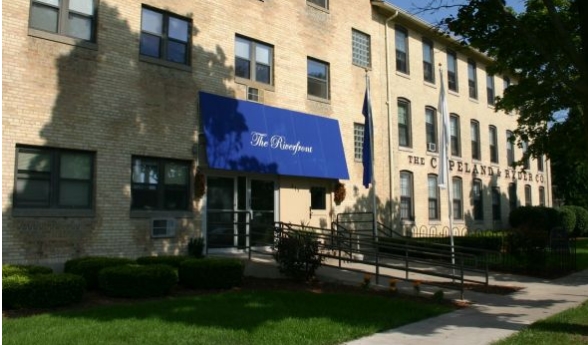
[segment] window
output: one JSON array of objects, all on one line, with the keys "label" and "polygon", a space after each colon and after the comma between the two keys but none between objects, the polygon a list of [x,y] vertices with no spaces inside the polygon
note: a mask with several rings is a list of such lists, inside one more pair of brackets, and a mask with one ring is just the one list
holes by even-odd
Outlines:
[{"label": "window", "polygon": [[[530,168],[530,156],[527,156],[524,160],[523,165],[525,170],[529,170]],[[522,142],[522,143],[523,156],[524,158],[528,151],[528,143],[525,141]]]},{"label": "window", "polygon": [[473,199],[472,197],[473,203],[473,212],[474,220],[483,220],[483,205],[482,182],[478,179],[474,179],[473,184],[472,193]]},{"label": "window", "polygon": [[498,163],[498,157],[497,130],[495,126],[489,126],[489,141],[490,155],[490,159],[492,163]]},{"label": "window", "polygon": [[433,152],[437,152],[437,146],[436,148],[437,140],[437,123],[436,110],[431,107],[425,107],[426,127],[426,137],[427,151]]},{"label": "window", "polygon": [[324,99],[329,99],[329,66],[327,63],[309,58],[307,60],[307,77],[308,75],[307,83],[308,95]]},{"label": "window", "polygon": [[96,26],[95,19],[96,7],[93,0],[33,0],[31,4],[29,24],[30,28],[53,33],[87,41],[95,42],[96,34]]},{"label": "window", "polygon": [[507,143],[506,141],[507,151],[507,163],[509,166],[513,166],[515,161],[514,152],[514,136],[512,132],[510,131],[506,131]]},{"label": "window", "polygon": [[472,159],[480,160],[481,158],[480,139],[480,135],[479,122],[472,119],[471,124],[471,143]]},{"label": "window", "polygon": [[508,76],[504,76],[503,79],[503,90],[505,90],[511,85],[511,81],[509,77]]},{"label": "window", "polygon": [[458,177],[452,178],[453,206],[453,219],[459,220],[463,219],[463,196],[462,179]]},{"label": "window", "polygon": [[269,45],[238,36],[235,39],[235,76],[241,78],[250,80],[266,84],[272,84],[273,76],[273,47]]},{"label": "window", "polygon": [[412,173],[407,171],[401,171],[400,174],[400,218],[404,220],[413,220],[413,206],[412,208],[413,200],[413,180]]},{"label": "window", "polygon": [[328,0],[307,0],[307,3],[310,3],[323,8],[326,9],[328,9]]},{"label": "window", "polygon": [[544,187],[539,187],[539,200],[540,206],[545,206],[545,191]]},{"label": "window", "polygon": [[532,195],[531,186],[527,184],[524,189],[525,191],[525,205],[528,206],[532,206]]},{"label": "window", "polygon": [[93,208],[94,162],[94,154],[90,152],[37,147],[30,147],[18,146],[16,150],[16,165],[17,169],[15,179],[14,208],[41,208],[64,209],[89,209]]},{"label": "window", "polygon": [[170,13],[151,8],[143,7],[142,10],[140,45],[140,54],[144,56],[185,65],[189,65],[191,29],[191,20],[174,15]]},{"label": "window", "polygon": [[449,50],[447,52],[447,73],[448,85],[448,89],[452,91],[458,92],[458,90],[457,57],[456,52]]},{"label": "window", "polygon": [[494,79],[493,75],[492,75],[487,72],[486,71],[486,76],[487,96],[487,103],[490,105],[494,105],[495,101]]},{"label": "window", "polygon": [[539,156],[537,159],[537,168],[539,172],[543,172],[544,170],[544,160],[543,156]]},{"label": "window", "polygon": [[460,130],[459,116],[455,114],[450,114],[450,139],[451,151],[451,155],[458,157],[461,156]]},{"label": "window", "polygon": [[371,59],[370,36],[364,33],[354,29],[352,29],[352,61],[355,65],[366,68],[371,66]]},{"label": "window", "polygon": [[396,57],[396,70],[405,74],[409,74],[408,58],[408,32],[403,26],[395,25],[395,35]]},{"label": "window", "polygon": [[468,59],[468,83],[469,97],[473,99],[477,99],[477,76],[476,63],[473,59]]},{"label": "window", "polygon": [[430,174],[428,177],[428,214],[429,220],[439,220],[439,191],[438,184],[437,175]]},{"label": "window", "polygon": [[311,209],[316,210],[326,210],[326,188],[324,187],[311,187],[310,191],[311,195]]},{"label": "window", "polygon": [[402,99],[398,99],[398,127],[399,135],[398,139],[399,141],[399,145],[403,147],[412,147],[411,136],[411,123],[410,104],[408,100]]},{"label": "window", "polygon": [[509,187],[509,203],[510,209],[511,211],[517,208],[518,201],[517,200],[517,187],[515,183],[510,183],[508,189]]},{"label": "window", "polygon": [[355,161],[363,161],[363,146],[364,136],[365,126],[362,124],[354,123],[354,157]]},{"label": "window", "polygon": [[492,195],[492,214],[493,220],[501,220],[501,200],[500,191],[499,187],[492,187],[491,191]]},{"label": "window", "polygon": [[433,42],[427,38],[423,38],[423,70],[424,80],[431,83],[435,83],[434,62],[434,49]]},{"label": "window", "polygon": [[172,160],[148,157],[132,157],[132,164],[131,188],[132,196],[131,209],[136,210],[189,210],[189,194],[190,186],[189,182],[191,163],[187,161]]}]

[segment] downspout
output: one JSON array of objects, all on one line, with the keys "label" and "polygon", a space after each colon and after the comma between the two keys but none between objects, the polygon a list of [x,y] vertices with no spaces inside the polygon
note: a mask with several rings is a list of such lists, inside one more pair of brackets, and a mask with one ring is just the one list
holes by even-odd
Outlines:
[{"label": "downspout", "polygon": [[392,225],[394,221],[392,217],[394,211],[393,202],[392,204],[394,189],[393,158],[393,150],[391,130],[392,132],[391,112],[391,94],[389,66],[390,54],[389,49],[388,26],[391,21],[398,16],[399,12],[395,9],[395,13],[391,16],[385,21],[385,38],[386,52],[385,57],[386,69],[386,104],[387,108],[388,128],[388,136],[389,170],[389,176],[390,180],[389,187],[390,209],[391,220],[392,224],[389,224],[390,228],[393,228]]}]

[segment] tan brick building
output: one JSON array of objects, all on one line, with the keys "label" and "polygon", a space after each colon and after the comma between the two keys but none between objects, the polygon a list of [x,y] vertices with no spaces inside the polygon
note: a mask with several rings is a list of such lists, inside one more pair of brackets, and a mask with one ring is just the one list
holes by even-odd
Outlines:
[{"label": "tan brick building", "polygon": [[[455,69],[448,72],[448,107],[454,120],[452,170],[455,184],[461,184],[461,197],[455,197],[456,226],[484,229],[506,227],[511,198],[508,193],[511,183],[522,201],[526,190],[530,199],[519,203],[551,204],[549,164],[533,162],[525,174],[508,168],[506,132],[516,127],[515,116],[495,113],[485,90],[501,95],[504,77],[487,78],[484,68],[488,58],[438,37],[426,24],[381,1],[276,0],[188,1],[72,1],[35,0],[3,3],[2,241],[4,262],[58,265],[70,258],[85,255],[136,256],[185,253],[188,238],[208,235],[209,246],[238,247],[231,233],[245,234],[261,222],[282,221],[328,228],[340,213],[372,211],[370,191],[362,186],[363,106],[367,73],[370,79],[378,218],[384,225],[446,226],[447,200],[432,182],[438,171],[439,116],[436,111],[439,97],[438,62],[448,69],[448,53],[455,52]],[[347,198],[335,204],[333,190],[339,181],[346,185]],[[248,220],[252,227],[232,226],[234,221]],[[522,152],[516,146],[512,151],[518,160]]]}]

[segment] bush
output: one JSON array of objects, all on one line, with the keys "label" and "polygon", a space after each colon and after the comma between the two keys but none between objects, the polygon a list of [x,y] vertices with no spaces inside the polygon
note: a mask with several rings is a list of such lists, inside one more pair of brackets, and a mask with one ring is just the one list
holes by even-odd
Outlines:
[{"label": "bush", "polygon": [[163,264],[168,265],[177,269],[183,261],[191,258],[188,256],[178,256],[167,255],[163,256],[149,256],[141,257],[137,258],[136,262],[141,265],[159,265]]},{"label": "bush", "polygon": [[190,288],[199,289],[212,289],[229,288],[242,285],[244,266],[243,262],[237,259],[225,258],[205,258],[203,259],[192,259],[182,262],[179,269],[179,278],[180,284]]},{"label": "bush", "polygon": [[576,219],[576,225],[574,231],[574,235],[577,236],[588,236],[588,210],[582,207],[578,206],[569,206],[575,211]]},{"label": "bush", "polygon": [[65,263],[64,272],[82,276],[86,281],[86,285],[87,289],[92,290],[98,289],[99,286],[98,275],[101,270],[105,268],[135,263],[133,260],[124,258],[100,257],[84,257],[69,260]]},{"label": "bush", "polygon": [[569,235],[574,231],[576,224],[576,212],[572,207],[568,206],[563,206],[557,209],[558,213],[558,225],[562,227]]},{"label": "bush", "polygon": [[130,264],[104,268],[100,272],[98,277],[99,281],[99,286],[103,293],[108,296],[137,298],[154,297],[167,295],[176,284],[178,280],[177,274],[174,268],[168,265],[145,265]]},{"label": "bush", "polygon": [[47,308],[70,305],[81,301],[84,293],[85,280],[80,276],[64,273],[62,274],[37,274],[31,275],[19,274],[3,277],[2,282],[3,308]]},{"label": "bush", "polygon": [[189,240],[188,247],[188,255],[193,257],[200,258],[204,256],[204,240],[201,236],[197,238],[192,238]]},{"label": "bush", "polygon": [[523,231],[540,232],[548,233],[551,228],[558,226],[559,216],[558,212],[555,209],[541,206],[521,206],[511,211],[509,217],[509,222],[512,227]]},{"label": "bush", "polygon": [[277,250],[274,257],[279,266],[280,272],[295,279],[302,279],[311,280],[314,276],[315,272],[321,265],[324,258],[320,255],[318,243],[312,235],[307,233],[295,233],[291,234],[284,234],[278,239]]},{"label": "bush", "polygon": [[53,270],[49,267],[33,265],[21,265],[3,264],[2,267],[2,278],[7,277],[13,275],[25,275],[46,274],[52,274]]}]

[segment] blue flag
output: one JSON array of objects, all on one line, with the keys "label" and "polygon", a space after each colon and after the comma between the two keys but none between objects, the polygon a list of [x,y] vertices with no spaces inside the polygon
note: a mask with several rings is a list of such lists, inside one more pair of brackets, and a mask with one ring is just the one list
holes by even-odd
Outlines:
[{"label": "blue flag", "polygon": [[363,184],[365,188],[369,188],[370,183],[372,183],[373,176],[372,153],[371,141],[372,127],[372,116],[370,98],[369,85],[370,84],[366,85],[366,89],[363,106],[362,113],[365,119],[364,130],[363,144],[362,151],[362,160],[364,172],[363,173]]}]

